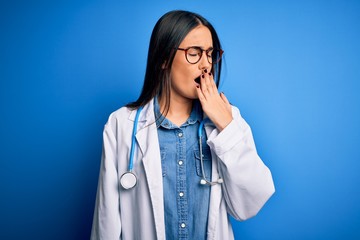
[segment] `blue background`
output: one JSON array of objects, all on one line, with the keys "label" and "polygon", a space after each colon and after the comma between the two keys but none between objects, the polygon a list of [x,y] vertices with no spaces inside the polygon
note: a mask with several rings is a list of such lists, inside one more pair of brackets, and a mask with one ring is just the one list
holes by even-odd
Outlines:
[{"label": "blue background", "polygon": [[335,0],[321,1],[202,1],[198,0],[159,1],[128,1],[3,1],[0,5],[0,134],[0,239],[89,239],[100,163],[103,126],[109,114],[124,104],[137,98],[143,81],[149,40],[152,29],[159,17],[169,10],[184,9],[198,12],[210,20],[218,31],[225,51],[225,66],[221,88],[234,105],[240,108],[244,117],[252,127],[259,154],[272,171],[277,191],[257,216],[245,222],[234,222],[236,239],[360,239],[360,127],[360,2]]}]

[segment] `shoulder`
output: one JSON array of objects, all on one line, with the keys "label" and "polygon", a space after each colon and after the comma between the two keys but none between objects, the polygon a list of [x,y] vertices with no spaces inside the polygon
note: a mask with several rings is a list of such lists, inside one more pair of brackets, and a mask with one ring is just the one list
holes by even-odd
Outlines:
[{"label": "shoulder", "polygon": [[[111,113],[105,126],[110,126],[113,128],[120,128],[129,129],[130,124],[131,126],[131,130],[135,119],[138,109],[132,109],[124,106]],[[140,125],[141,122],[151,122],[155,121],[154,113],[153,108],[153,102],[151,101],[148,103],[142,108],[141,113],[138,120]]]},{"label": "shoulder", "polygon": [[131,114],[131,113],[133,110],[127,107],[124,106],[116,110],[109,115],[109,117],[108,121],[113,121],[115,119],[121,120],[124,119],[128,119]]},{"label": "shoulder", "polygon": [[116,136],[125,129],[130,129],[130,125],[132,125],[132,122],[130,121],[129,120],[132,110],[126,107],[121,107],[110,114],[106,123],[105,124],[104,128],[104,132],[108,133],[108,134]]},{"label": "shoulder", "polygon": [[110,114],[107,121],[106,125],[111,125],[117,122],[122,122],[128,119],[131,114],[132,110],[126,107],[122,107],[118,109]]}]

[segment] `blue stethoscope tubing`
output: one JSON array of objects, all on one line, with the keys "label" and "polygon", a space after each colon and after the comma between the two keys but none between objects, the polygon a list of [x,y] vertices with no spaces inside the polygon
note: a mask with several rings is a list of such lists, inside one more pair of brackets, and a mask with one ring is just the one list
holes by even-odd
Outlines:
[{"label": "blue stethoscope tubing", "polygon": [[201,121],[201,122],[198,129],[198,135],[200,154],[200,160],[202,175],[202,179],[200,180],[200,184],[205,185],[214,185],[223,183],[223,179],[220,177],[215,181],[208,181],[205,173],[203,161],[202,142],[202,136],[204,125],[205,123],[211,121],[207,118],[206,118]]},{"label": "blue stethoscope tubing", "polygon": [[[136,186],[137,180],[137,178],[133,171],[134,154],[136,143],[136,134],[139,117],[141,110],[142,112],[143,106],[139,107],[136,113],[132,134],[129,162],[128,169],[125,173],[121,176],[120,181],[121,186],[125,189],[130,189]],[[203,161],[202,142],[202,136],[203,132],[202,129],[204,128],[204,124],[210,120],[206,118],[202,120],[199,126],[198,130],[198,134],[200,153],[200,159],[202,175],[202,180],[201,178],[200,184],[205,185],[212,185],[219,184],[223,183],[223,179],[220,177],[215,181],[211,181],[207,180],[207,178],[205,174]]]},{"label": "blue stethoscope tubing", "polygon": [[130,156],[128,170],[130,172],[132,172],[133,166],[133,161],[134,151],[136,143],[136,132],[138,123],[138,119],[143,107],[142,106],[138,108],[135,118],[134,123],[132,134],[132,141],[131,145]]},{"label": "blue stethoscope tubing", "polygon": [[136,143],[136,134],[139,116],[141,111],[143,107],[141,107],[143,106],[139,107],[136,113],[132,134],[131,146],[130,153],[128,169],[125,173],[121,176],[120,181],[121,186],[125,189],[130,189],[136,186],[137,182],[137,178],[135,174],[133,172],[133,164],[134,154]]}]

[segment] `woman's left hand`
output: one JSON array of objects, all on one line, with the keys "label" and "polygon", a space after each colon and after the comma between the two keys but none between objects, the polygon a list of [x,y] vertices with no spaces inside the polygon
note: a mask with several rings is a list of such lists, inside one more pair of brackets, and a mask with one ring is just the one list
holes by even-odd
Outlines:
[{"label": "woman's left hand", "polygon": [[219,94],[212,75],[211,72],[207,72],[206,69],[200,77],[200,83],[197,87],[197,94],[203,110],[209,118],[215,125],[221,132],[233,119],[232,114],[231,106],[225,95],[222,93]]}]

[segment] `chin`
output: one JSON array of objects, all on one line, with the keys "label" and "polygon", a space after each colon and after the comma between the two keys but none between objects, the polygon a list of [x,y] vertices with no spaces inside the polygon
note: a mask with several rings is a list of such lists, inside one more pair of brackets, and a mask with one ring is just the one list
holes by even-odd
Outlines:
[{"label": "chin", "polygon": [[187,97],[192,100],[197,100],[198,98],[197,94]]}]

